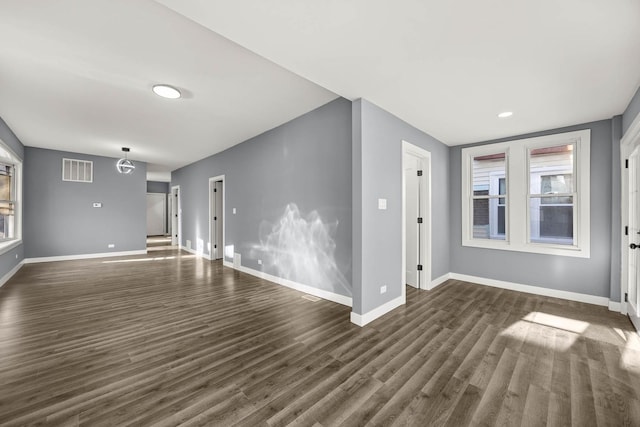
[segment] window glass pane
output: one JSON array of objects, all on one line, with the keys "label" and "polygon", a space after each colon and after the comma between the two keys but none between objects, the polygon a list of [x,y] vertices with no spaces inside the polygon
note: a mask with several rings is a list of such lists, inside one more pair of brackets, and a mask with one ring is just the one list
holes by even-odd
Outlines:
[{"label": "window glass pane", "polygon": [[[540,177],[540,194],[546,195],[553,194],[573,193],[573,174],[558,174],[556,175],[548,175]],[[564,204],[571,203],[571,197],[546,197],[541,200],[541,203],[546,204]]]},{"label": "window glass pane", "polygon": [[[501,195],[505,195],[506,193],[506,180],[505,178],[501,178],[497,181],[499,182],[498,187],[499,185],[499,194]],[[505,198],[499,198],[499,205],[504,205],[505,203]]]},{"label": "window glass pane", "polygon": [[500,207],[497,203],[497,198],[486,199],[488,198],[473,199],[473,238],[480,239],[490,239],[505,240],[505,206]]},{"label": "window glass pane", "polygon": [[0,215],[0,239],[4,239],[9,238],[8,227],[9,223],[8,218],[4,215]]},{"label": "window glass pane", "polygon": [[0,200],[11,200],[11,176],[9,175],[4,175],[0,174]]},{"label": "window glass pane", "polygon": [[573,193],[573,159],[574,148],[573,144],[557,146],[530,150],[529,156],[530,188],[530,195],[547,194]]},{"label": "window glass pane", "polygon": [[530,197],[530,234],[532,242],[573,245],[573,197],[566,197],[568,203],[552,205],[543,203],[545,198],[537,197]]},{"label": "window glass pane", "polygon": [[506,230],[505,223],[505,218],[506,210],[505,206],[498,206],[498,211],[497,209],[498,217],[498,231],[497,229],[498,234],[504,235]]},{"label": "window glass pane", "polygon": [[[494,176],[494,182],[495,180],[495,175],[505,176],[505,152],[490,155],[478,156],[473,158],[473,169],[472,174],[473,183],[472,181],[474,195],[491,195],[506,194],[506,191],[504,193],[500,193],[499,185],[492,184],[492,176]],[[506,190],[506,183],[504,189]]]}]

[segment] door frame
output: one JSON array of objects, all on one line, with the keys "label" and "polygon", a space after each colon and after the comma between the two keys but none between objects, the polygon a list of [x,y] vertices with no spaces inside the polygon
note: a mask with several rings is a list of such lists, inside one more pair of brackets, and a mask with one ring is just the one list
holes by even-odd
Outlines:
[{"label": "door frame", "polygon": [[[172,222],[177,210],[177,215],[176,224],[177,232],[176,234],[172,223],[171,229],[171,235],[172,245],[176,245],[180,248],[182,248],[182,223],[181,200],[181,194],[180,185],[176,185],[171,187],[171,195],[172,199],[171,208],[171,218]],[[177,199],[177,203],[173,202]],[[176,199],[173,198],[177,195]]]},{"label": "door frame", "polygon": [[[629,172],[625,165],[626,161],[637,146],[640,146],[640,113],[635,118],[631,125],[621,139],[620,144],[620,152],[621,156],[620,160],[621,172],[621,227],[630,224],[629,201]],[[629,291],[629,254],[630,236],[626,235],[621,230],[622,234],[621,243],[621,288],[620,301],[621,313],[629,316],[640,334],[640,319],[630,315],[627,309],[627,304],[624,300],[624,295]]]},{"label": "door frame", "polygon": [[223,255],[222,259],[224,259],[225,237],[226,230],[225,229],[226,214],[225,210],[226,200],[225,174],[213,177],[210,177],[208,181],[209,207],[208,221],[209,231],[208,237],[209,239],[209,243],[208,247],[209,251],[208,260],[214,260],[213,249],[213,231],[214,229],[212,216],[214,199],[213,194],[213,190],[216,182],[221,181],[222,183],[222,213],[223,211],[222,220],[222,246],[221,248]]},{"label": "door frame", "polygon": [[419,236],[420,246],[420,262],[423,267],[423,269],[419,275],[419,289],[428,290],[432,289],[431,283],[432,271],[431,265],[432,251],[432,210],[431,195],[432,191],[431,166],[431,153],[428,151],[415,145],[403,140],[402,143],[402,216],[402,227],[401,231],[402,241],[402,297],[406,299],[406,204],[405,153],[417,157],[422,160],[423,175],[423,179],[426,180],[425,185],[420,186],[420,210],[423,214],[423,221]]}]

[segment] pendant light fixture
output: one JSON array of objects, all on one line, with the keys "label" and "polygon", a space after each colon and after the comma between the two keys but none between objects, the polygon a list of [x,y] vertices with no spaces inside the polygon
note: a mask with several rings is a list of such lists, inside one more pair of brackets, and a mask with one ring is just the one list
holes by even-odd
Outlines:
[{"label": "pendant light fixture", "polygon": [[122,151],[125,153],[125,157],[118,160],[117,164],[116,166],[119,173],[126,174],[130,174],[134,172],[135,166],[133,162],[127,158],[127,153],[129,153],[130,149],[126,147],[122,147]]}]

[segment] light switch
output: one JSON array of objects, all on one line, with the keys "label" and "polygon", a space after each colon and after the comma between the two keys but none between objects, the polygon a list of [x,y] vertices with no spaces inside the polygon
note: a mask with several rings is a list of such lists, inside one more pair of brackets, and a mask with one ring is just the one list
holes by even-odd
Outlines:
[{"label": "light switch", "polygon": [[378,209],[381,210],[386,210],[387,208],[387,199],[379,198],[378,201]]},{"label": "light switch", "polygon": [[236,208],[233,208],[232,211],[232,212],[235,216],[236,212]]}]

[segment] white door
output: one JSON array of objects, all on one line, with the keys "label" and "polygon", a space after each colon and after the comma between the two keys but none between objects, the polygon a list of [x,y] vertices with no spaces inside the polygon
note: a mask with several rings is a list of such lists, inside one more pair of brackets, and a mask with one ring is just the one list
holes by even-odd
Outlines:
[{"label": "white door", "polygon": [[213,216],[212,239],[213,245],[213,259],[221,259],[223,252],[223,188],[222,181],[215,181],[213,187],[213,198],[212,196],[213,204],[212,212]]},{"label": "white door", "polygon": [[166,197],[164,193],[147,193],[146,197],[147,203],[147,235],[152,236],[165,235],[166,210]]},{"label": "white door", "polygon": [[640,188],[640,146],[637,146],[629,157],[629,240],[630,244],[629,251],[628,281],[627,304],[627,313],[638,331],[640,331],[640,283],[640,196],[639,192]]},{"label": "white door", "polygon": [[419,159],[410,155],[406,155],[405,170],[405,199],[406,207],[405,211],[406,219],[406,284],[419,289],[419,275],[418,264],[420,264],[420,250],[419,227],[418,219],[420,216],[420,185],[419,178],[417,174],[419,169]]}]

